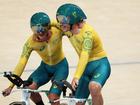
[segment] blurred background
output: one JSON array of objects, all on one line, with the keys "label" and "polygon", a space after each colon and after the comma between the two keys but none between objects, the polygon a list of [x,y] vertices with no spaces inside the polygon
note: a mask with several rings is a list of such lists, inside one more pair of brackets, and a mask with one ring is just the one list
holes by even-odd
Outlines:
[{"label": "blurred background", "polygon": [[[8,80],[1,76],[4,71],[12,71],[17,63],[22,50],[22,47],[27,38],[32,34],[30,27],[30,19],[32,15],[36,12],[42,11],[47,13],[51,17],[49,18],[55,19],[56,9],[61,5],[65,3],[72,3],[76,4],[81,7],[88,17],[87,22],[91,24],[98,33],[103,41],[104,47],[107,53],[111,63],[112,71],[110,77],[103,88],[102,91],[104,99],[104,105],[138,105],[140,102],[139,98],[140,96],[140,76],[139,78],[140,72],[140,55],[139,57],[140,51],[140,20],[139,22],[140,16],[140,0],[105,0],[107,1],[101,0],[87,0],[89,1],[81,0],[38,0],[40,1],[32,0],[0,0],[0,5],[1,3],[0,10],[0,91],[6,88],[9,84]],[[73,74],[75,70],[78,61],[78,57],[76,53],[68,40],[65,36],[63,39],[63,48],[66,56],[69,62],[70,68],[70,73]],[[27,65],[26,66],[25,71],[22,76],[25,80],[33,71],[39,64],[41,59],[34,51],[31,55]],[[20,92],[13,92],[9,97],[3,97],[0,93],[0,101],[1,105],[7,105],[11,102],[15,100],[19,100]],[[47,104],[47,97],[43,94],[42,94],[44,102]],[[49,89],[50,83],[40,88]],[[68,80],[71,81],[72,77],[69,76]]]}]

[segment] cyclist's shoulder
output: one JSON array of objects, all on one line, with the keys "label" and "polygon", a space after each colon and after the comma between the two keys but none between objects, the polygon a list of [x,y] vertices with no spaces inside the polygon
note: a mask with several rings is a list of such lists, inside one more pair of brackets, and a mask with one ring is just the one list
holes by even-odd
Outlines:
[{"label": "cyclist's shoulder", "polygon": [[95,37],[99,35],[97,33],[93,26],[87,23],[85,23],[83,29],[82,33],[83,32],[82,34],[86,37]]},{"label": "cyclist's shoulder", "polygon": [[58,23],[55,19],[51,19],[51,23],[52,27],[53,25],[57,25]]},{"label": "cyclist's shoulder", "polygon": [[[33,40],[34,35],[32,33],[32,35],[28,37],[24,44],[24,48],[25,47],[28,49],[33,49],[34,47],[39,45],[39,42]],[[40,44],[41,44],[41,43],[40,42]]]},{"label": "cyclist's shoulder", "polygon": [[55,19],[52,19],[51,21],[51,25],[50,23],[51,27],[54,27],[58,29],[59,30],[61,30],[60,25]]},{"label": "cyclist's shoulder", "polygon": [[83,28],[83,29],[85,32],[88,31],[94,32],[95,31],[94,27],[86,22],[85,21]]},{"label": "cyclist's shoulder", "polygon": [[33,35],[31,35],[26,39],[25,44],[28,43],[32,43],[33,41]]}]

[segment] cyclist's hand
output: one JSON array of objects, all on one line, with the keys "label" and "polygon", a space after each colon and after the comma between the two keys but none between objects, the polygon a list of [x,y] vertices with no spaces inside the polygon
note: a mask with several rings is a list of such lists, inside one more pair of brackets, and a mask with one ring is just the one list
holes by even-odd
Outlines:
[{"label": "cyclist's hand", "polygon": [[79,80],[77,78],[73,78],[72,83],[71,84],[73,89],[76,90],[76,89],[78,85]]},{"label": "cyclist's hand", "polygon": [[3,96],[7,96],[11,93],[12,89],[13,88],[9,86],[8,88],[7,88],[3,91],[2,92]]}]

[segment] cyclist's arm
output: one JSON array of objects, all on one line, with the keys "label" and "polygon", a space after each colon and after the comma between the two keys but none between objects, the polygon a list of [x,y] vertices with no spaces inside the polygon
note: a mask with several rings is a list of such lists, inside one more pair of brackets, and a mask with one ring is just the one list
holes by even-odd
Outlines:
[{"label": "cyclist's arm", "polygon": [[82,51],[80,56],[78,64],[77,69],[75,73],[74,78],[80,79],[80,78],[83,73],[88,62],[89,55],[87,51]]},{"label": "cyclist's arm", "polygon": [[91,38],[88,34],[86,37],[84,37],[83,45],[82,52],[81,52],[78,64],[77,69],[74,76],[75,78],[80,79],[80,78],[82,75],[85,69],[88,62],[90,51],[91,53],[92,47],[92,41],[93,43],[92,39],[93,41],[92,36]]},{"label": "cyclist's arm", "polygon": [[[13,73],[19,76],[21,76],[21,74],[22,74],[27,63],[29,57],[32,51],[32,50],[29,46],[28,42],[26,42],[23,48],[23,50],[20,58],[19,61],[14,70]],[[14,87],[14,84],[12,83],[11,82],[10,87]]]},{"label": "cyclist's arm", "polygon": [[57,29],[61,30],[60,25],[56,20],[51,20],[51,25],[52,27],[56,27]]},{"label": "cyclist's arm", "polygon": [[63,31],[61,28],[60,22],[59,24],[56,20],[51,20],[51,24],[50,25],[51,27],[55,27],[62,32],[62,36],[63,36],[67,35],[68,37],[72,36],[72,33],[70,31],[64,32]]}]

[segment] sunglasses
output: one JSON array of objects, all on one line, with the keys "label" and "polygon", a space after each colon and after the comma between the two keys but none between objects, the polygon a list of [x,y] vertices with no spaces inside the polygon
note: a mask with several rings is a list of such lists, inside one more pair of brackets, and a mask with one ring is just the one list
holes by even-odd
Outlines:
[{"label": "sunglasses", "polygon": [[47,32],[50,28],[50,26],[49,25],[45,26],[39,25],[35,25],[37,26],[32,26],[32,29],[35,34],[43,34]]},{"label": "sunglasses", "polygon": [[69,24],[70,20],[69,18],[63,15],[58,15],[57,17],[57,21],[61,24]]}]

